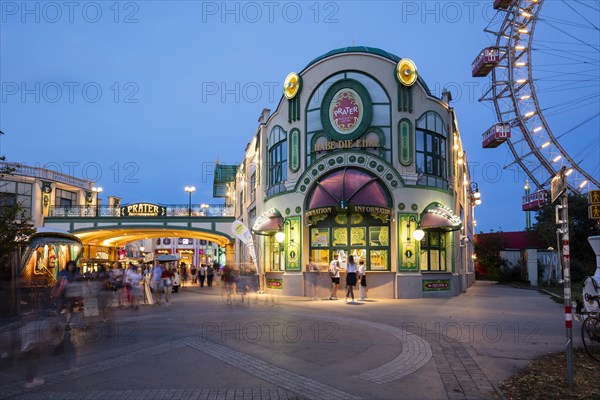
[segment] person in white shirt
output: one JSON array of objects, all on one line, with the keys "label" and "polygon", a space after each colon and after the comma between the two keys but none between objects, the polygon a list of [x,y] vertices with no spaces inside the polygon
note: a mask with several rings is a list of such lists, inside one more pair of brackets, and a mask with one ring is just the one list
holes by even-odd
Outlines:
[{"label": "person in white shirt", "polygon": [[348,302],[348,298],[350,295],[352,299],[351,302],[354,302],[353,288],[356,284],[357,280],[357,272],[358,268],[354,260],[354,258],[351,254],[348,258],[348,261],[346,269],[346,283],[347,287],[346,296],[345,302]]},{"label": "person in white shirt", "polygon": [[359,292],[360,298],[359,296],[359,301],[365,301],[366,295],[366,289],[367,285],[366,274],[365,262],[364,260],[360,260],[359,262],[358,271]]},{"label": "person in white shirt", "polygon": [[334,257],[329,266],[328,272],[332,282],[330,297],[329,300],[337,300],[337,292],[340,281],[340,267],[338,259],[338,255],[337,253],[332,257]]},{"label": "person in white shirt", "polygon": [[142,276],[140,272],[141,264],[136,266],[132,264],[130,268],[126,272],[125,277],[125,281],[127,285],[129,292],[129,300],[131,308],[139,309],[140,284],[141,280],[142,280]]}]

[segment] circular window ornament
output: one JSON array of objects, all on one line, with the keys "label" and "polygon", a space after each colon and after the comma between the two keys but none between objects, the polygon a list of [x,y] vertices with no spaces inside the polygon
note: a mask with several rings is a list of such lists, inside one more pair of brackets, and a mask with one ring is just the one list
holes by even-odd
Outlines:
[{"label": "circular window ornament", "polygon": [[342,80],[331,86],[325,94],[321,108],[321,120],[324,127],[329,138],[335,140],[351,140],[357,138],[364,133],[371,121],[372,115],[372,104],[370,96],[366,89],[359,82],[352,80]]},{"label": "circular window ornament", "polygon": [[399,61],[396,67],[396,76],[398,80],[402,85],[407,86],[412,86],[416,81],[418,76],[416,66],[412,60],[406,58]]},{"label": "circular window ornament", "polygon": [[283,89],[285,97],[290,100],[294,98],[300,91],[301,87],[301,79],[299,75],[294,72],[290,72],[285,79],[284,83],[284,87]]}]

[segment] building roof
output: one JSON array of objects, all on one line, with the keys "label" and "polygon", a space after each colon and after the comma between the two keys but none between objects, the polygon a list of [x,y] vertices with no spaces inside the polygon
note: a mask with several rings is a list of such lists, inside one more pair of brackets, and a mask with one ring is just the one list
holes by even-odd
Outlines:
[{"label": "building roof", "polygon": [[[312,65],[326,58],[336,55],[348,53],[363,53],[374,54],[390,60],[396,63],[402,59],[402,58],[394,54],[381,49],[372,47],[364,46],[351,46],[349,47],[340,48],[332,50],[316,58],[309,62],[305,68],[306,69]],[[418,80],[426,91],[428,95],[432,96],[431,92],[423,79],[419,74]]]},{"label": "building roof", "polygon": [[223,165],[217,163],[215,169],[213,185],[213,197],[217,198],[222,197],[226,197],[227,193],[227,187],[229,183],[235,182],[235,179],[237,171],[237,165]]},{"label": "building roof", "polygon": [[475,241],[477,241],[479,237],[492,234],[502,234],[505,244],[505,250],[541,249],[547,249],[547,246],[544,240],[534,232],[526,231],[518,231],[516,232],[504,232],[482,233],[475,235]]}]

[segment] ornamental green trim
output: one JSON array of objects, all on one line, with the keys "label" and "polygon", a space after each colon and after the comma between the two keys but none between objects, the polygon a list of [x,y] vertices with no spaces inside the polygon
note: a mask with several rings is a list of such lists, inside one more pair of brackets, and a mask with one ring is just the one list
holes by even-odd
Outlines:
[{"label": "ornamental green trim", "polygon": [[289,167],[292,172],[297,172],[300,167],[300,133],[299,129],[295,128],[289,133],[289,144],[288,149],[289,153],[288,157],[289,161]]},{"label": "ornamental green trim", "polygon": [[398,132],[399,154],[399,161],[402,165],[407,166],[411,165],[413,162],[414,145],[412,124],[410,120],[406,119],[401,119],[398,124]]},{"label": "ornamental green trim", "polygon": [[[322,125],[326,132],[328,137],[334,140],[350,140],[358,138],[364,133],[366,128],[370,125],[373,113],[371,97],[365,87],[359,82],[353,79],[344,79],[338,81],[329,88],[326,93],[321,104],[321,119]],[[343,89],[350,89],[356,93],[362,103],[362,117],[357,126],[351,132],[346,134],[338,132],[332,125],[330,117],[330,108],[329,106],[332,102],[335,95]]]}]

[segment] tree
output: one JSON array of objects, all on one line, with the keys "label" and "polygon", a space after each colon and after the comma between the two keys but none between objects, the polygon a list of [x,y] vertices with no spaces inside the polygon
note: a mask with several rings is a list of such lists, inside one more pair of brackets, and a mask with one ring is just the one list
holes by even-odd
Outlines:
[{"label": "tree", "polygon": [[509,281],[515,278],[512,269],[506,260],[500,257],[500,251],[504,250],[506,243],[503,232],[499,231],[478,235],[474,245],[474,251],[477,256],[477,264],[487,270],[486,278],[503,282]]},{"label": "tree", "polygon": [[[571,260],[571,272],[572,280],[577,282],[581,280],[585,277],[594,273],[595,267],[595,255],[587,239],[589,236],[600,235],[600,225],[592,219],[588,218],[588,204],[587,197],[576,193],[571,193],[568,197],[569,231],[570,252]],[[545,240],[547,245],[557,249],[557,229],[559,228],[556,222],[555,206],[550,204],[546,204],[537,212],[536,219],[536,223],[532,226],[531,231],[535,232]]]},{"label": "tree", "polygon": [[17,249],[19,242],[22,242],[35,232],[33,225],[23,209],[20,204],[5,204],[0,193],[0,258],[4,257]]}]

